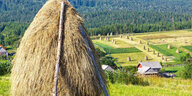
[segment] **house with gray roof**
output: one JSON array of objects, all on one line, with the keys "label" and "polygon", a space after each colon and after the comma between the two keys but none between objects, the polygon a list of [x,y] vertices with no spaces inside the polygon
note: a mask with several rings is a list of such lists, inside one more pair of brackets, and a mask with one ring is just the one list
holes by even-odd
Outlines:
[{"label": "house with gray roof", "polygon": [[8,52],[2,47],[0,47],[0,56],[4,55],[7,56],[8,56]]},{"label": "house with gray roof", "polygon": [[138,73],[147,75],[154,74],[158,74],[159,72],[162,67],[160,63],[156,61],[154,62],[140,62],[137,67],[138,71],[137,70]]},{"label": "house with gray roof", "polygon": [[102,65],[102,69],[106,71],[110,71],[113,72],[115,70],[113,68],[108,65]]}]

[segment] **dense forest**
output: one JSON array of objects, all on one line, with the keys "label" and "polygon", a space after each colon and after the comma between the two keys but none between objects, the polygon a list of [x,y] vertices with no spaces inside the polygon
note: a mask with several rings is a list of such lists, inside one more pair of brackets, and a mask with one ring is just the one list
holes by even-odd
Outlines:
[{"label": "dense forest", "polygon": [[[131,33],[149,32],[154,31],[161,31],[172,30],[187,29],[192,28],[192,5],[191,7],[192,1],[190,0],[69,0],[74,6],[85,20],[85,24],[89,31],[90,35],[105,34],[109,32],[113,32],[114,34]],[[16,46],[19,40],[30,23],[33,19],[35,15],[47,0],[0,0],[0,44]]]}]

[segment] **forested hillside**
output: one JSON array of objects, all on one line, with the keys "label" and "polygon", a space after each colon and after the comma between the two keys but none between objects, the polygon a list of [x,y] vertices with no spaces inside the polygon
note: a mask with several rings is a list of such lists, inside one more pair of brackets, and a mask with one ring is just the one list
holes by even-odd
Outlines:
[{"label": "forested hillside", "polygon": [[[192,5],[191,7],[192,1],[190,0],[69,0],[77,9],[82,16],[84,17],[86,25],[89,29],[90,34],[105,34],[108,32],[119,33],[136,32],[134,33],[157,31],[168,30],[187,29],[191,28],[192,24]],[[25,24],[25,28],[21,27],[22,33],[24,33],[24,29],[28,26],[33,19],[35,15],[47,0],[0,0],[0,28],[4,28],[1,26],[6,26],[7,28],[11,28],[16,31],[19,30],[13,28],[19,28]],[[0,32],[1,41],[6,45],[10,45],[9,44],[5,38],[7,38],[23,35],[21,34],[17,34],[18,32],[11,31],[6,29],[1,29]],[[11,26],[8,22],[14,23]],[[14,33],[14,35],[10,35],[10,33]],[[19,37],[14,37],[17,38]]]}]

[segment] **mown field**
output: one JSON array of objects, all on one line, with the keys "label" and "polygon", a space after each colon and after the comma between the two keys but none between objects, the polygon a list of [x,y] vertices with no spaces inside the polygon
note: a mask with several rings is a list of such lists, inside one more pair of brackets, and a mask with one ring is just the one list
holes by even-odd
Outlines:
[{"label": "mown field", "polygon": [[[123,34],[121,39],[120,36],[115,35],[111,36],[107,36],[109,37],[109,41],[104,40],[104,38],[106,37],[102,36],[102,40],[99,40],[99,38],[93,40],[94,43],[98,45],[104,49],[109,53],[111,53],[114,57],[118,58],[120,63],[124,66],[134,65],[135,64],[142,60],[143,61],[145,62],[146,61],[143,57],[148,56],[148,58],[151,58],[147,61],[157,61],[164,63],[162,64],[170,65],[181,64],[180,59],[183,56],[188,53],[192,54],[192,31],[186,30],[179,30],[175,31],[157,32],[142,33],[139,33],[133,34],[130,36],[128,35],[130,34]],[[129,62],[127,62],[127,58],[131,56],[133,59],[133,61]],[[116,44],[114,44],[113,45],[112,40],[116,40]],[[162,56],[168,59],[167,60],[166,62],[165,59],[162,59]],[[168,49],[168,45],[171,45],[171,49]],[[129,36],[129,40],[124,37]],[[135,48],[141,51],[143,52],[136,51]],[[145,50],[150,47],[150,51]],[[177,49],[181,52],[177,53],[176,54]],[[154,50],[156,51],[154,55],[153,53],[153,49]],[[146,48],[144,51],[143,46],[147,47]],[[141,41],[142,43],[140,44],[137,42]],[[133,40],[130,40],[130,37],[133,38]],[[148,45],[147,46],[147,41],[150,44]],[[160,53],[158,57],[157,54],[157,53]],[[119,48],[124,48],[122,49],[117,49]],[[113,54],[113,52],[115,53],[117,54]]]},{"label": "mown field", "polygon": [[[150,60],[145,60],[145,58],[146,54],[142,52],[138,52],[140,53],[127,53],[115,54],[111,54],[112,57],[117,58],[118,58],[117,61],[123,66],[137,66],[138,64],[138,62],[142,61],[143,62],[152,61],[156,61],[156,60],[151,58],[151,57],[147,55],[149,58],[148,59]],[[128,61],[128,57],[132,58],[131,59],[131,61]]]},{"label": "mown field", "polygon": [[177,51],[177,48],[173,46],[171,46],[171,49],[168,49],[168,44],[164,44],[160,45],[149,45],[149,46],[157,51],[165,56],[169,56],[167,57],[170,58],[174,60],[175,64],[181,64],[180,59],[181,57],[186,55],[187,53],[181,50],[180,49],[178,54],[176,51]]}]

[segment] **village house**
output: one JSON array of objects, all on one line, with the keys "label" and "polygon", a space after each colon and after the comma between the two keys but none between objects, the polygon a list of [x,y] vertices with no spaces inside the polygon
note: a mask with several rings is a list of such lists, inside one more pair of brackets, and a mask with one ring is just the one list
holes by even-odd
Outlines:
[{"label": "village house", "polygon": [[110,71],[113,72],[115,70],[113,68],[108,65],[102,65],[102,69],[106,71]]},{"label": "village house", "polygon": [[147,75],[158,74],[160,70],[162,67],[160,63],[156,61],[154,62],[140,62],[137,67],[138,71],[137,72],[141,74]]},{"label": "village house", "polygon": [[8,56],[8,52],[6,51],[5,46],[4,48],[1,44],[0,49],[0,56],[4,55],[7,56]]}]

